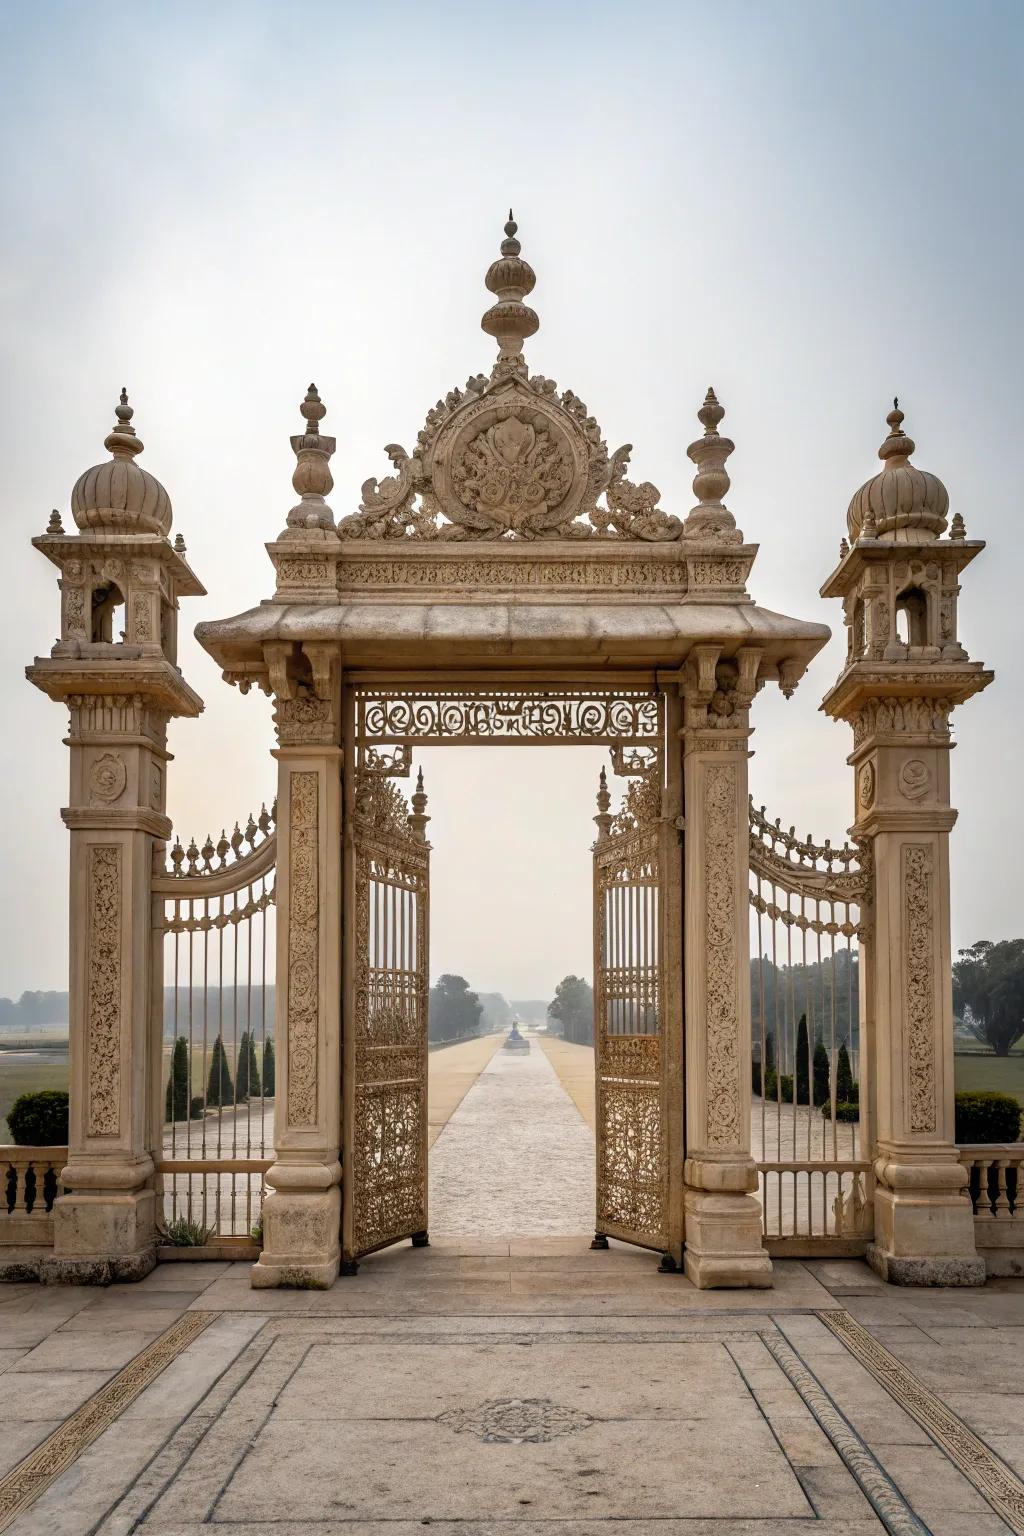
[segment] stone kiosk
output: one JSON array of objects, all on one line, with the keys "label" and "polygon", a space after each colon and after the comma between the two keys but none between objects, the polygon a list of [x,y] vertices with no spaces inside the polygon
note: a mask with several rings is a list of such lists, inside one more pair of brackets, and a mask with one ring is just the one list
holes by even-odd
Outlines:
[{"label": "stone kiosk", "polygon": [[[862,1146],[850,1163],[861,1225],[877,1122],[875,1263],[894,1280],[977,1279],[970,1215],[953,1141],[948,872],[948,711],[990,679],[956,642],[958,573],[978,551],[957,520],[945,540],[945,491],[907,463],[912,446],[893,417],[882,474],[855,497],[843,560],[822,591],[842,598],[850,631],[850,661],[824,707],[855,726],[856,841],[865,870],[844,887],[810,867],[820,849],[791,840],[783,857],[758,853],[747,785],[751,706],[766,683],[791,693],[830,631],[756,606],[746,589],[755,554],[725,503],[733,442],[720,434],[724,408],[708,389],[691,446],[696,504],[683,516],[663,509],[655,486],[629,480],[630,445],[609,452],[597,422],[577,395],[528,369],[523,347],[540,323],[525,301],[536,283],[510,221],[485,283],[495,299],[481,323],[499,350],[493,366],[436,402],[411,449],[388,445],[393,474],[364,482],[359,510],[335,517],[324,403],[310,385],[293,443],[297,500],[270,551],[276,590],[252,610],[196,629],[228,682],[273,697],[277,738],[275,1144],[253,1285],[326,1286],[379,1246],[427,1240],[426,1039],[430,850],[422,782],[408,804],[401,790],[418,745],[603,743],[628,790],[616,816],[602,775],[594,856],[597,1171],[595,1244],[618,1238],[650,1248],[701,1287],[772,1284],[752,1138],[750,876],[755,853],[774,879],[848,905],[844,933],[864,932],[860,976]],[[35,543],[62,571],[62,641],[28,675],[72,711],[72,1133],[50,1264],[56,1276],[140,1274],[153,1260],[153,1193],[160,1188],[162,984],[158,895],[203,887],[198,865],[176,885],[163,871],[166,718],[202,708],[175,665],[176,597],[203,592],[169,533],[167,493],[132,462],[139,449],[124,402],[107,445],[115,457],[75,487],[76,536],[54,527]],[[841,1237],[848,1186],[822,1178]],[[861,927],[848,920],[852,887],[867,895]],[[127,635],[114,639],[108,613],[125,601]]]}]

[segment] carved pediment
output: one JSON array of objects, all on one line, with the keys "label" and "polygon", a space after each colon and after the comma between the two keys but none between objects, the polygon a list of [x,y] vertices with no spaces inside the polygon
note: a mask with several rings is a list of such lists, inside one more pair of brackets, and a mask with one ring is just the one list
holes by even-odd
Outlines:
[{"label": "carved pediment", "polygon": [[464,540],[622,538],[662,543],[690,537],[735,544],[743,540],[721,498],[730,483],[723,464],[734,446],[716,432],[723,413],[711,390],[699,415],[706,431],[687,451],[699,470],[694,485],[700,502],[685,521],[659,507],[660,493],[652,483],[633,484],[626,476],[632,445],[609,452],[602,431],[582,400],[570,390],[560,392],[552,379],[530,374],[520,348],[539,325],[536,313],[521,302],[534,286],[534,273],[520,255],[515,223],[509,220],[500,258],[487,273],[487,286],[499,297],[480,323],[499,340],[499,357],[489,377],[478,373],[450,392],[429,411],[411,454],[394,442],[385,449],[396,473],[364,481],[359,511],[339,520],[337,533],[344,539]]}]

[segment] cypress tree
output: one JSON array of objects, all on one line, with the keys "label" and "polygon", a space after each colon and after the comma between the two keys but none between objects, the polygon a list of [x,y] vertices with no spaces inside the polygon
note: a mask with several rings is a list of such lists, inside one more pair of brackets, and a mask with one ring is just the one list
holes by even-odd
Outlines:
[{"label": "cypress tree", "polygon": [[273,1039],[267,1039],[264,1046],[263,1055],[263,1093],[265,1097],[274,1097],[276,1081],[276,1066]]},{"label": "cypress tree", "polygon": [[165,1107],[165,1117],[167,1121],[185,1121],[189,1120],[190,1100],[189,1063],[187,1039],[183,1036],[177,1036],[173,1048],[170,1074],[167,1085]]},{"label": "cypress tree", "polygon": [[775,1071],[776,1064],[775,1059],[774,1038],[773,1033],[769,1031],[765,1037],[764,1068],[766,1079],[770,1077]]},{"label": "cypress tree", "polygon": [[830,1095],[830,1066],[828,1052],[820,1038],[816,1043],[813,1058],[813,1089],[814,1097],[813,1102],[817,1106],[823,1105],[829,1101]]},{"label": "cypress tree", "polygon": [[249,1029],[243,1031],[239,1044],[238,1066],[236,1088],[236,1101],[241,1102],[248,1098],[259,1097],[261,1093],[260,1076],[254,1040]]},{"label": "cypress tree", "polygon": [[794,1080],[795,1092],[794,1103],[810,1103],[810,1056],[809,1039],[806,1014],[802,1014],[799,1019],[797,1035]]},{"label": "cypress tree", "polygon": [[836,1097],[838,1103],[851,1102],[856,1102],[858,1097],[858,1089],[853,1077],[851,1064],[846,1042],[842,1041],[838,1055],[836,1078]]},{"label": "cypress tree", "polygon": [[208,1107],[229,1106],[234,1102],[234,1091],[227,1057],[220,1033],[214,1042],[207,1091],[207,1103]]}]

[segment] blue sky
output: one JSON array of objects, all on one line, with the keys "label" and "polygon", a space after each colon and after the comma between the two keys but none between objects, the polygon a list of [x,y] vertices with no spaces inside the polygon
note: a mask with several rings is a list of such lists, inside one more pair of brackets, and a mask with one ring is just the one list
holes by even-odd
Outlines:
[{"label": "blue sky", "polygon": [[[816,595],[835,558],[850,495],[875,470],[887,406],[898,392],[923,466],[942,476],[971,533],[991,546],[965,576],[960,629],[971,654],[998,668],[997,684],[958,715],[952,794],[962,813],[953,841],[953,944],[1024,933],[1014,792],[1021,749],[1021,188],[1024,9],[1017,3],[913,3],[521,4],[514,9],[452,4],[41,4],[0,13],[0,180],[5,236],[0,255],[0,457],[8,579],[0,624],[0,683],[7,727],[2,744],[0,994],[63,983],[66,869],[64,717],[23,681],[22,666],[53,643],[59,604],[51,569],[28,545],[101,449],[119,386],[129,384],[148,467],[164,481],[208,598],[182,608],[184,673],[208,701],[202,721],[172,726],[171,812],[184,834],[220,829],[273,791],[266,702],[229,691],[190,637],[194,622],[252,606],[273,586],[264,549],[291,503],[289,438],[306,383],[316,378],[336,437],[334,511],[351,511],[364,478],[385,471],[384,442],[411,442],[431,401],[490,362],[482,279],[510,202],[537,279],[531,365],[584,397],[612,445],[632,441],[635,476],[658,484],[670,511],[692,505],[687,447],[707,384],[716,386],[736,448],[729,503],[747,537],[762,545],[750,588],[763,605],[841,626],[837,608]],[[590,765],[551,758],[551,812],[499,756],[461,753],[433,772],[436,853],[435,968],[462,968],[477,985],[545,993],[566,969],[588,969]],[[786,822],[836,838],[852,816],[847,734],[816,711],[842,660],[835,641],[788,704],[767,692],[758,700],[751,787]],[[486,851],[502,873],[469,921],[460,877],[498,800],[507,827],[537,826],[535,846],[513,836]],[[579,777],[580,825],[568,813]]]}]

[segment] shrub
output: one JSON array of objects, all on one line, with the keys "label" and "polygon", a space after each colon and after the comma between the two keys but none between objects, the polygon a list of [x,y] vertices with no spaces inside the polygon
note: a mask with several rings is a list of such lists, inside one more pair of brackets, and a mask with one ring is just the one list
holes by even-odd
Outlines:
[{"label": "shrub", "polygon": [[1020,1135],[1021,1106],[1015,1098],[1007,1094],[991,1091],[959,1092],[955,1097],[955,1140],[960,1144],[1016,1143]]},{"label": "shrub", "polygon": [[175,1041],[172,1053],[171,1067],[166,1089],[165,1102],[165,1121],[186,1121],[189,1117],[189,1061],[188,1042],[186,1036],[178,1036]]},{"label": "shrub", "polygon": [[[860,1110],[859,1104],[855,1101],[838,1101],[836,1105],[836,1121],[847,1123],[854,1123],[859,1120]],[[831,1105],[827,1101],[821,1108],[821,1112],[824,1117],[831,1118]]]},{"label": "shrub", "polygon": [[205,1107],[204,1099],[200,1096],[195,1096],[191,1099],[190,1108],[190,1118],[194,1120],[203,1118]]},{"label": "shrub", "polygon": [[69,1094],[65,1091],[45,1090],[20,1095],[14,1102],[7,1116],[8,1125],[15,1144],[25,1146],[66,1146],[68,1141]]},{"label": "shrub", "polygon": [[168,1223],[160,1232],[161,1241],[166,1245],[184,1247],[200,1247],[206,1245],[214,1229],[184,1217],[180,1217]]}]

